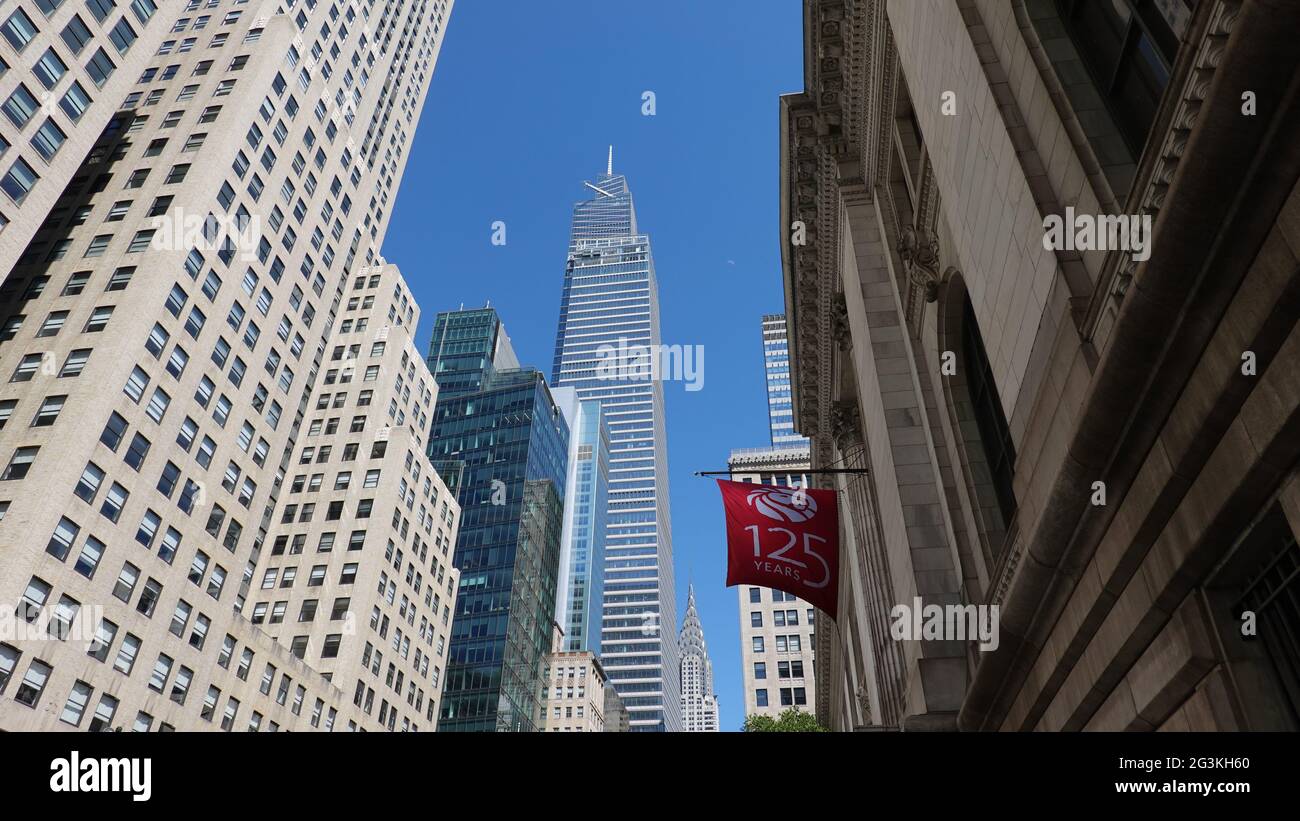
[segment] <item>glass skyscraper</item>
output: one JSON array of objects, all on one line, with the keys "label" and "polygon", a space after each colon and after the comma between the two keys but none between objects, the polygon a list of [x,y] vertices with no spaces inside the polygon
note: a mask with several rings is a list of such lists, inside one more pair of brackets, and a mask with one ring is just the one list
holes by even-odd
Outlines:
[{"label": "glass skyscraper", "polygon": [[569,428],[540,371],[519,367],[500,320],[492,308],[438,314],[427,362],[441,385],[429,442],[429,458],[441,467],[459,463],[461,470],[443,470],[462,507],[462,521],[452,561],[461,572],[438,731],[533,731],[545,654],[550,648],[556,598],[568,450]]},{"label": "glass skyscraper", "polygon": [[648,236],[638,233],[633,201],[624,176],[613,174],[612,157],[605,173],[584,183],[592,195],[574,206],[551,383],[575,388],[581,399],[599,399],[610,429],[610,471],[602,630],[599,653],[603,665],[627,707],[633,731],[678,731],[681,727],[677,648],[672,632],[676,624],[672,548],[667,475],[663,385],[659,380],[627,373],[620,358],[644,345],[657,352],[661,344],[656,281]]},{"label": "glass skyscraper", "polygon": [[790,373],[789,343],[786,316],[782,314],[769,314],[762,317],[762,334],[771,443],[773,447],[808,447],[808,440],[794,431]]},{"label": "glass skyscraper", "polygon": [[599,655],[601,632],[610,449],[610,433],[598,400],[579,400],[573,387],[563,387],[554,389],[553,394],[569,422],[570,432],[569,466],[555,620],[565,632],[561,649],[565,651],[589,651]]}]

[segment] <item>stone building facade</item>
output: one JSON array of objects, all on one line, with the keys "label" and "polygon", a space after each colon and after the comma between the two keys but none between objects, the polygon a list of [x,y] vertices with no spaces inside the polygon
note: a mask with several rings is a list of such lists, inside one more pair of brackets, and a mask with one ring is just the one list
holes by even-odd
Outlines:
[{"label": "stone building facade", "polygon": [[[107,125],[157,51],[178,16],[156,0],[69,2],[65,0],[22,0],[0,8],[0,120],[0,285],[29,243]],[[186,0],[180,8],[205,14],[199,7],[207,0]]]},{"label": "stone building facade", "polygon": [[[822,480],[844,492],[839,623],[817,616],[817,711],[831,728],[890,727],[911,730],[1268,729],[1297,727],[1297,650],[1289,639],[1300,516],[1300,337],[1299,107],[1294,97],[1300,5],[1252,0],[1115,0],[805,0],[805,91],[781,98],[781,227],[796,429],[812,439],[811,466],[862,468]],[[896,641],[890,613],[918,597],[929,605],[998,607],[999,646],[983,652],[966,640]],[[1071,242],[1049,233],[1055,218],[1070,220]],[[1115,217],[1135,217],[1126,242]]]},{"label": "stone building facade", "polygon": [[437,386],[409,342],[416,310],[397,272],[377,257],[450,12],[450,2],[318,4],[206,0],[162,5],[151,24],[169,32],[113,105],[117,112],[57,198],[0,290],[0,610],[17,614],[0,641],[0,729],[434,729],[454,575],[446,566],[460,511],[421,453]]},{"label": "stone building facade", "polygon": [[[619,721],[626,725],[627,717],[598,657],[591,650],[567,650],[563,631],[558,623],[553,625],[551,650],[545,657],[540,679],[541,689],[537,703],[536,729],[540,732],[608,732],[627,731],[619,728]],[[606,711],[611,706],[623,715],[614,717],[614,726],[607,725]],[[610,694],[615,701],[611,705]]]}]

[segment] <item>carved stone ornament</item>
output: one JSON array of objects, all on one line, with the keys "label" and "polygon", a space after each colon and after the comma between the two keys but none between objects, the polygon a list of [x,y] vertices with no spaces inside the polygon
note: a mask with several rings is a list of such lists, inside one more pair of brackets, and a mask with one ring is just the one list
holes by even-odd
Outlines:
[{"label": "carved stone ornament", "polygon": [[862,442],[862,437],[860,429],[860,412],[856,400],[841,400],[833,403],[831,411],[831,431],[833,438],[840,450],[844,451]]},{"label": "carved stone ornament", "polygon": [[832,299],[831,329],[833,338],[841,350],[847,350],[851,343],[851,334],[846,299],[843,292],[837,292]]},{"label": "carved stone ornament", "polygon": [[899,242],[899,254],[905,265],[909,281],[924,291],[927,303],[937,301],[938,291],[939,246],[937,237],[925,229],[910,225],[901,230]]}]

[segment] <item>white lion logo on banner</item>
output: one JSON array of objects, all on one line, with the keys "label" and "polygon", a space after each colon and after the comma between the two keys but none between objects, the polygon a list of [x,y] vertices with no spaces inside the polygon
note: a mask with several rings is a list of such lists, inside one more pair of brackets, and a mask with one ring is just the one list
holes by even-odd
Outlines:
[{"label": "white lion logo on banner", "polygon": [[804,522],[813,518],[818,510],[815,499],[805,491],[796,498],[797,489],[778,487],[764,487],[749,492],[746,497],[747,503],[766,517],[785,522]]}]

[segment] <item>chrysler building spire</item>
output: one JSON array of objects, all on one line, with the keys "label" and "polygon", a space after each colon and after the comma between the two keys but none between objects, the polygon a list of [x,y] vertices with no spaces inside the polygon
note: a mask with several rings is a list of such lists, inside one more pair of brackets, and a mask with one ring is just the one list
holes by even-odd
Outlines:
[{"label": "chrysler building spire", "polygon": [[688,586],[688,604],[679,636],[681,691],[681,709],[684,729],[688,732],[718,732],[718,701],[714,692],[711,661],[708,656],[702,625],[697,612],[693,584]]}]

